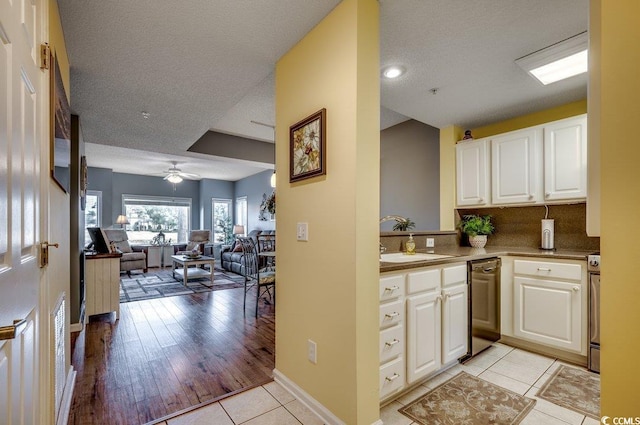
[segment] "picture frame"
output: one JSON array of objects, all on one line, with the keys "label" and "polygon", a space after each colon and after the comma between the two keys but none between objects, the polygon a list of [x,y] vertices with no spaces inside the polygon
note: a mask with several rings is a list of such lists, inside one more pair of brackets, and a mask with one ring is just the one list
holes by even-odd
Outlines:
[{"label": "picture frame", "polygon": [[51,118],[50,141],[50,163],[51,177],[65,193],[69,193],[70,175],[71,151],[71,116],[69,103],[62,79],[59,66],[56,56],[52,49],[51,55],[50,84],[50,97],[51,101],[50,110]]},{"label": "picture frame", "polygon": [[326,175],[326,109],[324,108],[319,111],[307,117],[290,127],[290,182],[294,182],[322,175]]}]

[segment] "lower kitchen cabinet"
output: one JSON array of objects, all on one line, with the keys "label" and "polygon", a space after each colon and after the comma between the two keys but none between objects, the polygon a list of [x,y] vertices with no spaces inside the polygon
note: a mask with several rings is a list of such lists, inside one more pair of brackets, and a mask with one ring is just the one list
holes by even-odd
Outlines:
[{"label": "lower kitchen cabinet", "polygon": [[570,352],[586,355],[587,349],[587,288],[586,265],[579,261],[550,261],[520,260],[516,259],[513,264],[513,336],[529,342],[537,343]]},{"label": "lower kitchen cabinet", "polygon": [[[405,388],[451,364],[467,353],[468,325],[468,301],[467,270],[466,263],[457,263],[452,265],[427,267],[410,271],[394,272],[385,275],[380,279],[381,287],[380,323],[381,327],[380,348],[381,373],[380,378],[380,395],[382,399]],[[398,309],[398,301],[404,308],[405,314],[402,318],[394,314]]]}]

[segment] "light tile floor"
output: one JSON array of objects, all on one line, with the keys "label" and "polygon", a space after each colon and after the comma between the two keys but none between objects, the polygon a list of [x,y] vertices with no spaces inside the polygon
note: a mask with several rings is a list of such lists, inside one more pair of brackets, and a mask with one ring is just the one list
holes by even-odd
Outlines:
[{"label": "light tile floor", "polygon": [[[579,367],[558,360],[496,343],[490,348],[463,365],[457,365],[440,374],[381,409],[381,419],[385,425],[406,425],[417,424],[397,411],[398,409],[431,390],[461,371],[463,371],[518,393],[537,400],[535,407],[520,424],[525,425],[598,425],[598,421],[538,398],[534,395],[557,368],[562,364],[574,367]],[[281,425],[295,424],[314,425],[323,423],[310,410],[277,383],[271,382],[174,418],[162,423],[164,425],[202,425],[206,424],[235,425],[243,424],[252,425],[276,424]]]}]

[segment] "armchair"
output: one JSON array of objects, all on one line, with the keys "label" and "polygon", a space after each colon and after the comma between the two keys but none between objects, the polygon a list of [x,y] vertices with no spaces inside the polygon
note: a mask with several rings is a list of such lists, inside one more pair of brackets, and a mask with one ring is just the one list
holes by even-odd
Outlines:
[{"label": "armchair", "polygon": [[204,253],[204,247],[210,240],[210,230],[192,230],[189,235],[188,242],[186,245],[179,246],[177,250],[176,254],[180,255],[189,254],[193,249],[197,249],[200,253]]},{"label": "armchair", "polygon": [[147,263],[146,254],[143,252],[134,252],[129,243],[125,229],[104,229],[104,233],[106,237],[106,241],[109,246],[119,250],[123,254],[120,260],[120,272],[125,271],[129,276],[132,270],[142,269],[145,274],[147,271]]}]

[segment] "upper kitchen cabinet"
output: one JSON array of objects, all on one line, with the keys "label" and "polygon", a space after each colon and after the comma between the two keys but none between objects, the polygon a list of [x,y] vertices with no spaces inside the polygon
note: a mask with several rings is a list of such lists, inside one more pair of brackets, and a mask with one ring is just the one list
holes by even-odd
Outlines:
[{"label": "upper kitchen cabinet", "polygon": [[491,200],[494,205],[535,203],[542,200],[541,180],[542,172],[542,151],[541,146],[542,128],[530,128],[491,138],[491,171],[492,193]]},{"label": "upper kitchen cabinet", "polygon": [[457,206],[483,206],[488,204],[489,200],[489,159],[488,140],[482,138],[481,140],[460,142],[456,146],[456,164],[457,186]]},{"label": "upper kitchen cabinet", "polygon": [[544,177],[545,193],[545,201],[585,199],[587,195],[587,119],[585,114],[581,116],[555,122],[544,127],[544,155],[545,173]]},{"label": "upper kitchen cabinet", "polygon": [[457,207],[481,207],[515,205],[529,205],[549,203],[577,202],[587,200],[587,118],[586,114],[473,141],[463,141],[456,144]]}]

